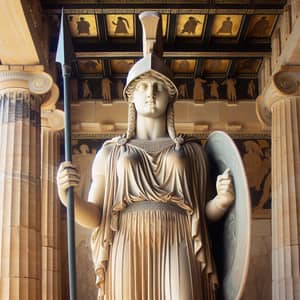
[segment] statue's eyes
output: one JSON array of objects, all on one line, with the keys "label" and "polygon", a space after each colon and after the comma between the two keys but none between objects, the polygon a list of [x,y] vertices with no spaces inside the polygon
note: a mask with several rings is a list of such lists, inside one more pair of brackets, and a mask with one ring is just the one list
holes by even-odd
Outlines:
[{"label": "statue's eyes", "polygon": [[164,83],[156,82],[152,84],[150,83],[145,82],[141,82],[137,84],[136,89],[140,91],[145,91],[149,88],[151,88],[155,93],[157,92],[161,92],[165,90],[165,86]]}]

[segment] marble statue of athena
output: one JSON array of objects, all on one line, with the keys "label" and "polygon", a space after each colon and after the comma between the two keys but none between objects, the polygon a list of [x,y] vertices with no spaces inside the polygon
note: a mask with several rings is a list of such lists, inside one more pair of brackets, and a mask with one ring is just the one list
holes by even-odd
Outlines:
[{"label": "marble statue of athena", "polygon": [[[174,128],[174,113],[173,106],[178,93],[169,68],[162,59],[161,19],[159,14],[154,12],[144,12],[139,16],[143,26],[143,57],[130,70],[124,90],[124,97],[128,103],[128,128],[125,135],[108,140],[96,155],[92,169],[92,182],[89,193],[88,199],[75,198],[75,218],[77,223],[94,230],[91,238],[92,252],[99,291],[98,299],[115,300],[180,300],[215,299],[218,280],[211,250],[206,222],[219,220],[233,203],[235,198],[230,170],[226,169],[217,179],[217,194],[211,199],[206,199],[207,191],[207,161],[206,156],[198,140],[192,137],[177,135]],[[57,177],[60,200],[66,205],[66,191],[69,187],[78,185],[80,178],[79,172],[75,166],[69,162],[63,162],[60,166]]]}]

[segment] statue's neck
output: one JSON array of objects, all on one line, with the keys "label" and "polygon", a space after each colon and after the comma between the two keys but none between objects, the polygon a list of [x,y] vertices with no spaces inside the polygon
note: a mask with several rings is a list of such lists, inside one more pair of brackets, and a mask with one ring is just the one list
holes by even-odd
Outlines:
[{"label": "statue's neck", "polygon": [[137,115],[136,126],[136,138],[139,139],[155,140],[155,139],[168,136],[166,128],[166,116],[161,117],[157,118],[151,118],[139,115]]}]

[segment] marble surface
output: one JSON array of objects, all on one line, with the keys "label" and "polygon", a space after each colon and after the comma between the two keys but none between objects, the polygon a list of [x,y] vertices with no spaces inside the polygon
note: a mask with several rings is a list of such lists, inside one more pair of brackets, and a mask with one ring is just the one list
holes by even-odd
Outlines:
[{"label": "marble surface", "polygon": [[[271,219],[253,219],[252,226],[252,242],[250,256],[251,254],[248,278],[247,278],[245,291],[241,300],[255,300],[259,299],[270,300],[272,299],[272,287],[271,252]],[[89,237],[91,231],[83,228],[77,224],[76,229],[77,281],[77,287],[78,299],[95,300],[97,295],[97,289],[95,286],[95,277],[92,262]]]},{"label": "marble surface", "polygon": [[272,256],[271,227],[271,219],[252,219],[252,241],[250,253],[250,260],[248,277],[246,283],[245,290],[243,295],[242,300],[254,300],[258,299],[271,300],[272,298],[272,269],[271,260]]}]

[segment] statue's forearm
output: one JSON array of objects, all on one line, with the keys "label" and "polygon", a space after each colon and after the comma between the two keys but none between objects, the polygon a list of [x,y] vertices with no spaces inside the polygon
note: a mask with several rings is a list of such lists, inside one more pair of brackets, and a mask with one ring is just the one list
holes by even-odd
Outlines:
[{"label": "statue's forearm", "polygon": [[224,207],[219,204],[218,201],[218,195],[216,196],[206,204],[205,212],[208,220],[213,222],[218,220],[221,219],[228,209],[228,207]]},{"label": "statue's forearm", "polygon": [[75,221],[82,226],[86,227],[87,228],[95,228],[100,225],[101,217],[100,208],[95,204],[76,198],[75,201],[75,211],[74,209],[75,217]]},{"label": "statue's forearm", "polygon": [[217,178],[216,186],[217,194],[212,200],[207,203],[206,208],[206,212],[207,218],[211,221],[216,221],[220,219],[226,212],[231,205],[233,204],[234,200],[234,194],[231,175],[230,174],[230,170],[228,167],[222,174],[217,177]]}]

